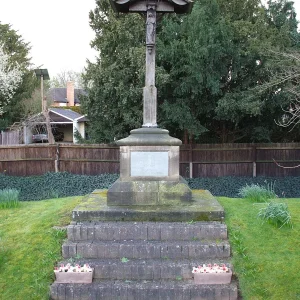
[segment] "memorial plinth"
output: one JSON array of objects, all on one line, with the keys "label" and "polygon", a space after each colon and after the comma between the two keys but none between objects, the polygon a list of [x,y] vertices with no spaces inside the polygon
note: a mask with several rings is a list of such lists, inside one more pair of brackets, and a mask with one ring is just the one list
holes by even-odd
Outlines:
[{"label": "memorial plinth", "polygon": [[116,142],[120,147],[120,177],[108,191],[107,198],[107,204],[110,206],[122,206],[135,205],[142,206],[161,205],[166,206],[171,205],[188,204],[191,200],[191,191],[186,182],[179,174],[179,147],[181,144],[181,140],[169,136],[168,130],[156,128],[139,128],[131,131],[130,136]]}]

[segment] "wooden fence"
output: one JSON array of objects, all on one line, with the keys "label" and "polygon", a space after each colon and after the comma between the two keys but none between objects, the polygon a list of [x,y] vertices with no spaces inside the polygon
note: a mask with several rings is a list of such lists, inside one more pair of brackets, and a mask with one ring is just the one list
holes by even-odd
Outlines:
[{"label": "wooden fence", "polygon": [[15,145],[20,144],[20,132],[19,130],[16,130],[12,131],[6,131],[8,132],[1,131],[0,134],[0,145]]},{"label": "wooden fence", "polygon": [[[300,167],[296,168],[281,168],[274,161],[286,167],[292,167],[300,164],[300,143],[284,143],[280,144],[210,144],[182,145],[180,151],[180,174],[185,177],[208,177],[231,176],[269,176],[273,177],[288,176],[300,176]],[[119,147],[115,147],[107,145],[90,145],[58,144],[54,145],[36,144],[26,145],[0,146],[0,173],[4,172],[9,175],[26,176],[43,174],[47,172],[65,171],[76,174],[95,175],[105,173],[119,173]]]}]

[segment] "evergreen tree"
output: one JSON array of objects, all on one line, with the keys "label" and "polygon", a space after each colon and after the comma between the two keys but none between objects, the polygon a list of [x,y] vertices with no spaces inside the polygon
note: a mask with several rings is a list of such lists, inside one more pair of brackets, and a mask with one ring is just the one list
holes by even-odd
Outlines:
[{"label": "evergreen tree", "polygon": [[[273,87],[261,92],[256,92],[256,87],[272,78],[271,68],[274,64],[265,49],[284,49],[298,45],[293,39],[295,32],[295,16],[292,6],[270,6],[270,10],[261,6],[259,0],[196,0],[191,15],[164,15],[157,28],[157,55],[156,84],[158,91],[158,124],[169,129],[172,135],[186,140],[201,142],[261,142],[274,141],[283,135],[274,120],[282,115],[281,107],[290,101],[286,95],[276,93],[279,87]],[[145,26],[143,18],[136,14],[121,14],[117,16],[113,13],[108,0],[97,1],[97,7],[90,15],[91,25],[97,35],[91,45],[99,51],[99,58],[95,64],[89,63],[85,77],[85,83],[88,87],[89,95],[82,100],[83,108],[88,114],[90,121],[90,134],[97,142],[109,142],[128,135],[130,129],[141,127],[142,121],[142,88],[144,84],[145,60]],[[275,11],[279,16],[286,15],[285,22],[281,18],[274,18]]]},{"label": "evergreen tree", "polygon": [[222,90],[228,81],[230,74],[231,61],[235,50],[232,41],[232,35],[223,17],[221,16],[218,4],[215,0],[205,0],[195,2],[193,9],[190,15],[180,16],[168,16],[162,21],[161,30],[158,36],[158,64],[164,68],[168,75],[168,80],[166,84],[158,87],[161,118],[161,123],[169,129],[174,134],[182,138],[185,134],[184,140],[187,141],[187,136],[191,139],[198,137],[209,129],[214,117],[217,103],[222,94]]},{"label": "evergreen tree", "polygon": [[143,20],[138,14],[122,15],[117,16],[112,10],[108,0],[98,1],[96,9],[90,13],[90,23],[96,34],[95,40],[92,42],[92,46],[99,51],[99,57],[96,63],[89,63],[84,78],[86,84],[88,88],[88,96],[81,99],[82,107],[87,114],[90,121],[90,129],[89,134],[91,138],[98,142],[110,142],[121,137],[128,135],[130,130],[141,125],[142,113],[142,91],[144,75],[144,28]]}]

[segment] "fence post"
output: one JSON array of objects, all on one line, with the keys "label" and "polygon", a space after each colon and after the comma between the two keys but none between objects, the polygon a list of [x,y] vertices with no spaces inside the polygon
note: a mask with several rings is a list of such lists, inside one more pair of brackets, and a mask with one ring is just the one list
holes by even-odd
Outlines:
[{"label": "fence post", "polygon": [[189,178],[193,178],[193,163],[192,159],[193,161],[192,148],[192,144],[190,144],[189,153]]},{"label": "fence post", "polygon": [[252,176],[255,177],[257,176],[256,164],[257,156],[256,145],[252,146],[252,153],[253,169]]},{"label": "fence post", "polygon": [[59,144],[56,145],[55,161],[55,171],[56,173],[59,172]]}]

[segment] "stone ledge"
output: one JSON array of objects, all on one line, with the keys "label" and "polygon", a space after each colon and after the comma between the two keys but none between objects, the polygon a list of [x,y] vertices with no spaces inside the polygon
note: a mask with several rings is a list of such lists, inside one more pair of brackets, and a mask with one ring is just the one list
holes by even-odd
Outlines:
[{"label": "stone ledge", "polygon": [[158,221],[177,222],[204,221],[223,221],[225,216],[224,209],[208,190],[192,190],[192,200],[185,205],[161,206],[107,206],[107,190],[96,190],[91,194],[87,195],[83,200],[72,212],[72,221],[78,222],[91,221],[145,221],[160,222]]},{"label": "stone ledge", "polygon": [[116,141],[117,146],[136,146],[140,145],[147,146],[151,145],[154,146],[179,146],[183,143],[179,139],[169,136],[169,131],[165,129],[157,128],[139,128],[130,131],[130,135],[127,137],[123,139]]},{"label": "stone ledge", "polygon": [[106,241],[119,240],[179,240],[177,241],[183,240],[187,241],[214,238],[215,239],[227,239],[227,228],[225,224],[217,223],[207,223],[201,222],[185,223],[173,222],[175,223],[151,222],[100,222],[98,223],[94,223],[69,225],[67,229],[68,233],[68,241],[108,240]]}]

